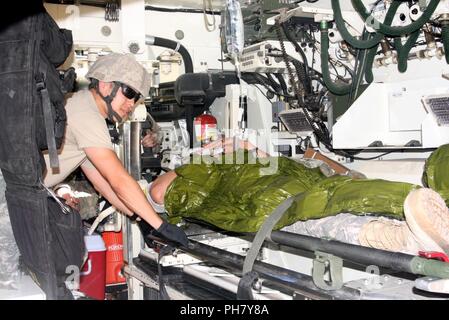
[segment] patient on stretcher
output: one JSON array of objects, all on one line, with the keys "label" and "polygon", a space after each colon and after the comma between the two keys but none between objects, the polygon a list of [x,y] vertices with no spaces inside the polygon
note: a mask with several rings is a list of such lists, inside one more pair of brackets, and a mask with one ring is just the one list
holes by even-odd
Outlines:
[{"label": "patient on stretcher", "polygon": [[[449,210],[446,203],[449,199],[449,183],[446,176],[449,171],[449,144],[437,149],[427,160],[423,179],[425,187],[399,182],[356,178],[352,175],[336,175],[326,176],[320,168],[309,166],[306,161],[299,162],[283,157],[273,159],[278,162],[276,172],[268,175],[261,173],[261,168],[267,167],[267,161],[263,164],[250,162],[244,164],[208,163],[187,164],[161,176],[148,186],[147,192],[148,198],[157,212],[167,212],[172,222],[191,218],[204,221],[225,230],[239,232],[257,232],[264,221],[281,202],[295,195],[296,199],[275,228],[379,249],[415,254],[421,251],[435,251],[449,253]],[[250,152],[246,156],[251,157]]]},{"label": "patient on stretcher", "polygon": [[293,196],[295,200],[274,229],[287,231],[390,251],[416,254],[420,251],[435,251],[449,253],[449,210],[446,203],[449,199],[449,183],[445,173],[449,172],[449,145],[441,147],[431,155],[427,161],[423,180],[425,188],[407,183],[364,178],[351,172],[344,175],[332,175],[321,168],[306,161],[297,161],[283,157],[269,159],[276,162],[276,171],[266,175],[262,169],[268,167],[268,162],[250,161],[250,157],[254,155],[246,151],[244,155],[248,161],[244,163],[210,162],[192,163],[184,165],[162,175],[147,186],[145,192],[155,211],[160,213],[167,212],[169,218],[172,223],[190,219],[200,220],[227,231],[242,232],[257,232],[265,220],[280,203]]}]

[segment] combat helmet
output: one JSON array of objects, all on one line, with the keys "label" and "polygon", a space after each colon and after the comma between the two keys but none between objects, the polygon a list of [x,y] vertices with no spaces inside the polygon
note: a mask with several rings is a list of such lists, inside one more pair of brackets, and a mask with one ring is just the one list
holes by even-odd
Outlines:
[{"label": "combat helmet", "polygon": [[110,121],[114,121],[113,117],[115,117],[118,122],[122,121],[121,117],[113,110],[111,104],[120,86],[119,84],[124,84],[139,93],[141,96],[145,97],[149,94],[151,80],[150,75],[146,70],[135,58],[131,53],[126,54],[114,53],[109,54],[98,58],[90,68],[86,75],[86,78],[91,81],[97,81],[110,82],[115,83],[111,94],[105,97],[99,92],[97,84],[95,87],[98,93],[106,103],[108,108],[108,117]]}]

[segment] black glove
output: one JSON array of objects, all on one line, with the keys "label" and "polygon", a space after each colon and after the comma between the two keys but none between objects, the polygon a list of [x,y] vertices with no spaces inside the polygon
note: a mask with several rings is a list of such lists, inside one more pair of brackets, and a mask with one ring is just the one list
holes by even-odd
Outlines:
[{"label": "black glove", "polygon": [[182,229],[175,225],[167,223],[165,220],[157,230],[155,230],[155,235],[159,234],[163,237],[167,239],[178,243],[186,247],[188,246],[188,239],[185,233]]},{"label": "black glove", "polygon": [[152,240],[147,236],[150,235],[167,239],[172,241],[177,242],[184,246],[188,247],[188,239],[186,235],[183,230],[175,225],[170,224],[165,221],[162,223],[160,227],[156,230],[144,220],[141,220],[137,222],[140,230],[145,241],[148,246],[152,247]]}]

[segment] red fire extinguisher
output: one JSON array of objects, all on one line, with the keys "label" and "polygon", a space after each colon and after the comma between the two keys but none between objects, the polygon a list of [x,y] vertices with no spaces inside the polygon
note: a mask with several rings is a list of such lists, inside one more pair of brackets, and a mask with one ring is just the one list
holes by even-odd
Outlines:
[{"label": "red fire extinguisher", "polygon": [[109,231],[107,232],[103,232],[102,236],[106,247],[106,285],[125,283],[126,279],[122,273],[122,267],[124,266],[123,249],[123,240],[122,231],[116,232]]},{"label": "red fire extinguisher", "polygon": [[218,139],[217,120],[209,111],[205,111],[202,115],[199,116],[194,119],[194,125],[195,137],[196,141],[203,145]]}]

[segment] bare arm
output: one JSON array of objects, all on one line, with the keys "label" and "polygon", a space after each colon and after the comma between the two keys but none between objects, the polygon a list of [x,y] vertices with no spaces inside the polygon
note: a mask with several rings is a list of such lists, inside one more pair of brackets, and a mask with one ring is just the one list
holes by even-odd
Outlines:
[{"label": "bare arm", "polygon": [[104,178],[98,171],[97,169],[82,165],[81,167],[84,173],[89,180],[93,185],[96,190],[112,204],[115,208],[124,213],[130,216],[134,213],[118,198],[118,197],[109,184]]},{"label": "bare arm", "polygon": [[114,151],[106,148],[99,148],[92,147],[84,149],[89,159],[94,165],[121,202],[132,212],[134,212],[151,225],[153,228],[158,229],[163,222],[148,202],[143,192],[138,184],[127,172],[118,158]]}]

